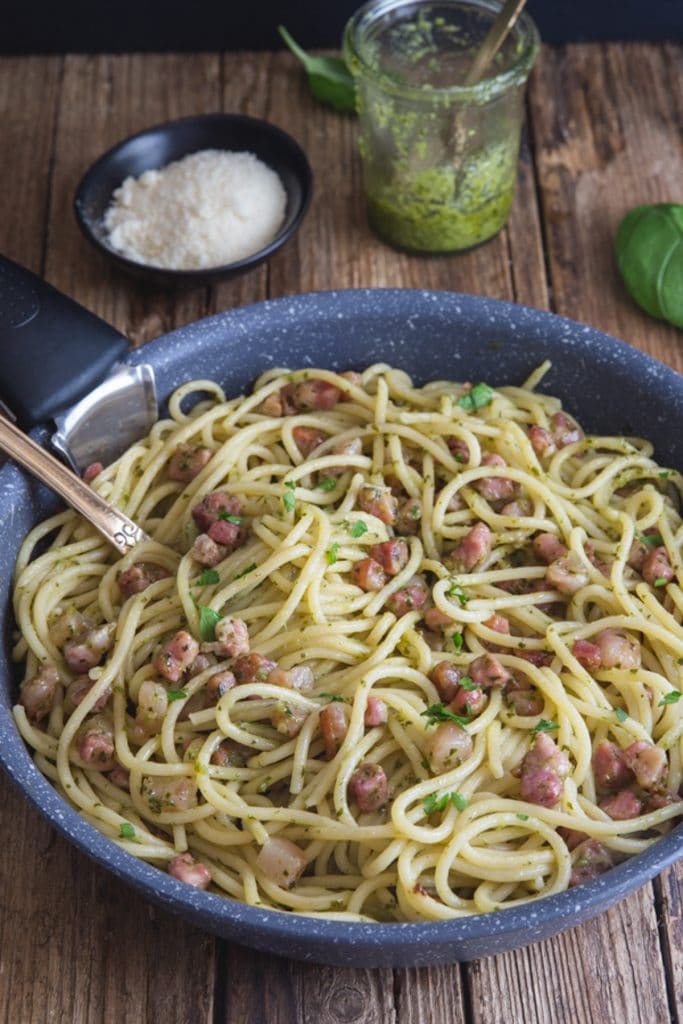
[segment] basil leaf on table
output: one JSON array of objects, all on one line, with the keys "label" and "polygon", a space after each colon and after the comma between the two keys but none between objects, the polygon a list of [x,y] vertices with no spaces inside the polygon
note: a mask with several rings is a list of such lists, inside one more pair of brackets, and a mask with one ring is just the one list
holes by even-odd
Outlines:
[{"label": "basil leaf on table", "polygon": [[355,88],[353,79],[343,59],[339,57],[315,57],[308,54],[298,45],[283,26],[278,26],[278,32],[292,53],[301,61],[308,75],[310,89],[315,98],[341,112],[355,112]]},{"label": "basil leaf on table", "polygon": [[634,300],[649,314],[683,328],[683,205],[671,203],[639,206],[628,213],[619,225],[615,243],[617,264],[627,288]]}]

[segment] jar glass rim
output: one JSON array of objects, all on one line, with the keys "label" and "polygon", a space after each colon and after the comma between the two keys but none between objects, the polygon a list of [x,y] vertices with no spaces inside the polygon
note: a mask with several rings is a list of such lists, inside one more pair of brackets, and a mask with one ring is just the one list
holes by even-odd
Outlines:
[{"label": "jar glass rim", "polygon": [[436,99],[449,100],[475,104],[488,102],[514,86],[526,81],[535,61],[540,44],[540,37],[537,27],[527,11],[523,11],[513,28],[512,33],[523,34],[523,50],[510,67],[473,85],[419,86],[397,81],[381,69],[368,63],[364,58],[360,44],[368,30],[386,15],[404,8],[416,9],[433,6],[470,7],[488,11],[494,16],[500,12],[500,4],[492,0],[370,0],[352,15],[344,29],[343,50],[346,63],[354,76],[362,76],[377,85],[383,92],[413,99],[432,102]]}]

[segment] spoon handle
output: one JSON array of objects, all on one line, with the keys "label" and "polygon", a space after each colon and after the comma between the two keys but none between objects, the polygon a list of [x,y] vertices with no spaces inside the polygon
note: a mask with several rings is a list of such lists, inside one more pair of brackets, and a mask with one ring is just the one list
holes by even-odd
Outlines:
[{"label": "spoon handle", "polygon": [[464,84],[468,86],[476,84],[497,52],[519,16],[527,0],[507,0],[494,21],[485,38],[465,79]]},{"label": "spoon handle", "polygon": [[124,554],[139,542],[149,539],[139,526],[105,500],[71,471],[27,436],[5,417],[0,414],[0,449],[6,452],[10,457],[60,496],[72,507],[87,519],[120,553]]}]

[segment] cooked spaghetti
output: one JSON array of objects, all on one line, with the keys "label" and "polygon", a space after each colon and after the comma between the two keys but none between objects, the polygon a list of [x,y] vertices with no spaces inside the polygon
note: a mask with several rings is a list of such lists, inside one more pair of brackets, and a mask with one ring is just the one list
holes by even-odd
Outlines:
[{"label": "cooked spaghetti", "polygon": [[92,486],[139,523],[151,538],[121,559],[73,510],[63,511],[33,529],[18,558],[14,599],[20,635],[14,654],[27,665],[15,718],[39,768],[86,820],[125,849],[191,885],[216,890],[249,904],[347,920],[431,921],[513,906],[588,880],[655,841],[682,812],[683,675],[681,474],[657,465],[648,441],[617,436],[586,436],[555,399],[535,392],[547,363],[520,388],[433,382],[418,389],[404,372],[381,365],[342,374],[321,370],[267,372],[249,396],[228,401],[217,383],[196,380],[174,392],[167,417],[111,466],[89,470]]}]

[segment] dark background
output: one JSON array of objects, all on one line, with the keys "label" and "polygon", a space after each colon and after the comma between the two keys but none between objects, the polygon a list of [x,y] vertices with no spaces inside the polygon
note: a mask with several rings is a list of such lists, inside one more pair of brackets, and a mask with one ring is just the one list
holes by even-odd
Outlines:
[{"label": "dark background", "polygon": [[[361,0],[188,0],[60,0],[6,0],[0,6],[0,53],[239,50],[244,49],[276,49],[282,46],[275,27],[282,21],[301,45],[315,47],[338,47],[345,19],[360,5]],[[546,42],[557,42],[618,39],[683,40],[683,0],[529,0],[528,7]]]}]

